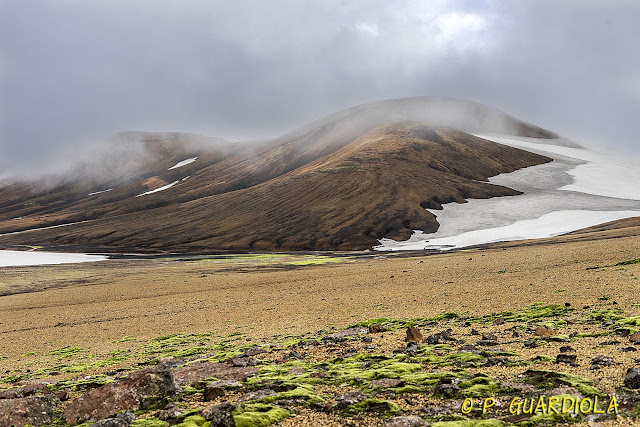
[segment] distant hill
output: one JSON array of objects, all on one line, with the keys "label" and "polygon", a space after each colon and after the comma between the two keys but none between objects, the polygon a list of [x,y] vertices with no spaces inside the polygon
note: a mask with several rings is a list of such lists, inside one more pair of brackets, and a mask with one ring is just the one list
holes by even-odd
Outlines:
[{"label": "distant hill", "polygon": [[109,139],[95,152],[61,175],[37,181],[19,180],[0,188],[0,245],[63,245],[174,250],[286,250],[363,249],[375,246],[379,238],[407,239],[415,228],[431,233],[439,227],[434,215],[424,208],[436,209],[448,202],[464,203],[466,199],[516,195],[517,191],[488,183],[487,177],[551,161],[546,157],[474,137],[468,133],[502,133],[539,138],[556,138],[553,133],[477,103],[446,98],[419,97],[374,102],[350,108],[303,126],[273,140],[238,143],[191,134],[127,132]]}]

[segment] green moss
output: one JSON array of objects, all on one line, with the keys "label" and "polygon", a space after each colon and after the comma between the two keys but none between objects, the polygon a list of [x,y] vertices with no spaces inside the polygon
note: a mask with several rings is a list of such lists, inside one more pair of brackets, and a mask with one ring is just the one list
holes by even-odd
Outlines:
[{"label": "green moss", "polygon": [[476,318],[469,318],[470,321],[478,323],[488,323],[493,321],[498,318],[502,318],[507,322],[531,322],[535,320],[562,316],[567,314],[572,310],[562,305],[553,304],[545,305],[541,303],[533,303],[526,310],[519,312],[506,312],[496,313]]},{"label": "green moss", "polygon": [[54,350],[50,351],[48,354],[51,356],[60,356],[60,358],[77,356],[79,353],[83,351],[83,349],[79,347],[71,346],[67,346]]},{"label": "green moss", "polygon": [[309,403],[324,403],[324,399],[317,395],[315,393],[313,386],[309,385],[300,385],[294,389],[279,393],[273,396],[269,396],[259,400],[259,402],[269,403],[285,399],[303,399]]},{"label": "green moss", "polygon": [[463,389],[462,394],[468,397],[480,397],[491,396],[499,393],[501,388],[499,384],[492,378],[483,374],[479,374],[470,380],[466,380],[459,383],[459,387]]},{"label": "green moss", "polygon": [[596,337],[601,337],[608,336],[611,334],[608,332],[596,332],[592,333],[579,333],[575,336],[579,338]]},{"label": "green moss", "polygon": [[158,419],[154,418],[144,418],[142,419],[137,419],[133,421],[128,425],[131,427],[167,427],[170,425],[166,421],[162,421]]},{"label": "green moss", "polygon": [[191,415],[184,418],[184,420],[180,423],[175,425],[175,427],[209,427],[210,423],[203,417],[199,415]]},{"label": "green moss", "polygon": [[530,369],[525,372],[525,375],[530,378],[525,382],[545,389],[551,389],[561,385],[568,385],[574,387],[584,395],[587,396],[604,396],[604,394],[590,384],[594,382],[568,373],[536,369]]},{"label": "green moss", "polygon": [[545,355],[537,355],[530,359],[530,363],[539,364],[546,363],[555,361],[555,358]]},{"label": "green moss", "polygon": [[614,264],[614,266],[620,266],[636,264],[640,263],[640,259],[632,259],[634,260],[629,260],[617,263],[618,264]]},{"label": "green moss", "polygon": [[255,403],[251,404],[245,404],[234,410],[232,413],[236,427],[251,427],[268,426],[276,423],[285,418],[289,417],[291,413],[287,410],[276,406],[259,403]]},{"label": "green moss", "polygon": [[400,412],[401,410],[399,406],[393,402],[389,401],[372,398],[369,398],[359,403],[353,404],[348,407],[345,412],[349,414],[354,414],[365,411],[366,412],[376,412],[381,414],[385,416],[391,416],[396,414]]},{"label": "green moss", "polygon": [[619,308],[609,308],[603,309],[595,310],[585,315],[584,318],[587,321],[602,321],[617,320],[624,319],[623,312],[624,314],[624,310]]},{"label": "green moss", "polygon": [[505,426],[505,423],[499,420],[495,419],[490,419],[486,420],[465,420],[449,421],[445,421],[437,422],[430,425],[433,427],[501,427]]}]

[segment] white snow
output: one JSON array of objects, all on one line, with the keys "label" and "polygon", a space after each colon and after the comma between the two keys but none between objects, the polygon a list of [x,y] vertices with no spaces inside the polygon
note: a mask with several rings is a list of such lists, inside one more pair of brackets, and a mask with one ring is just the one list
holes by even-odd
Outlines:
[{"label": "white snow", "polygon": [[107,260],[108,257],[101,255],[94,255],[70,253],[60,253],[44,252],[26,251],[0,250],[0,267],[22,266],[60,264],[74,263],[91,262]]},{"label": "white snow", "polygon": [[108,189],[94,192],[88,194],[88,196],[95,195],[108,192],[114,190],[111,188]]},{"label": "white snow", "polygon": [[507,226],[470,231],[449,237],[435,238],[418,230],[407,241],[399,242],[389,239],[380,239],[381,245],[373,248],[379,250],[414,250],[433,249],[446,250],[465,247],[494,242],[533,239],[550,237],[615,220],[636,216],[640,216],[640,211],[615,211],[611,212],[601,211],[567,210],[548,213],[536,219],[518,221]]},{"label": "white snow", "polygon": [[574,179],[574,183],[563,186],[561,189],[591,194],[625,199],[640,200],[640,159],[613,153],[604,153],[585,148],[575,148],[532,142],[533,138],[524,138],[487,134],[476,134],[480,137],[503,144],[527,150],[564,156],[585,161],[585,163],[577,166],[568,172]]},{"label": "white snow", "polygon": [[[0,234],[0,236],[14,235],[15,234],[30,232],[30,231],[43,230],[62,227],[77,224],[89,222],[89,220],[85,220],[81,221],[61,224],[50,226],[36,228],[19,231],[12,232]],[[21,217],[17,218],[13,218],[16,219],[20,219]]]},{"label": "white snow", "polygon": [[135,197],[138,197],[159,192],[167,189],[172,187],[180,182],[184,181],[190,177],[188,176],[186,177],[181,179],[173,182],[161,187],[140,194]]},{"label": "white snow", "polygon": [[191,163],[195,161],[198,157],[192,157],[194,158],[189,158],[179,162],[173,166],[168,169],[169,170],[175,169],[186,165]]},{"label": "white snow", "polygon": [[499,175],[488,179],[493,184],[501,185],[521,191],[524,195],[486,199],[470,199],[464,204],[451,203],[443,205],[443,210],[429,210],[436,216],[440,226],[436,233],[426,234],[417,229],[409,240],[401,242],[383,238],[375,249],[382,250],[452,249],[492,242],[538,238],[562,234],[606,222],[640,215],[640,159],[601,152],[579,146],[565,139],[550,140],[503,135],[482,134],[477,136],[500,143],[551,157],[553,162]]}]

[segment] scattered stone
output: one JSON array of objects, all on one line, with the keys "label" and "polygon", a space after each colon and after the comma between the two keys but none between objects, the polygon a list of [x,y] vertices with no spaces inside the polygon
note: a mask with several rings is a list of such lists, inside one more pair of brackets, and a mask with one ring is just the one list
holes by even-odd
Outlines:
[{"label": "scattered stone", "polygon": [[0,400],[0,427],[18,426],[22,426],[26,424],[35,425],[39,425],[48,424],[52,422],[53,415],[57,408],[53,396],[30,396],[28,397],[9,399],[4,399]]},{"label": "scattered stone", "polygon": [[631,389],[640,389],[640,368],[629,368],[626,373],[624,380],[624,385]]},{"label": "scattered stone", "polygon": [[53,393],[53,395],[59,400],[63,402],[67,401],[69,398],[68,392],[63,390],[60,390]]},{"label": "scattered stone", "polygon": [[217,380],[207,385],[204,390],[204,401],[209,401],[213,400],[217,397],[225,396],[224,388],[235,387],[242,387],[242,384],[236,381],[232,380]]},{"label": "scattered stone", "polygon": [[449,341],[453,341],[452,334],[453,333],[452,329],[448,329],[442,331],[438,333],[433,334],[427,337],[426,342],[431,345],[445,344]]},{"label": "scattered stone", "polygon": [[244,381],[249,377],[255,374],[259,369],[255,367],[234,367],[224,363],[216,363],[205,361],[172,370],[176,383],[181,386],[186,385],[193,385],[207,378],[229,379],[239,381]]},{"label": "scattered stone", "polygon": [[513,338],[517,338],[521,336],[520,335],[518,331],[517,330],[513,330],[512,335]]},{"label": "scattered stone", "polygon": [[425,416],[430,417],[436,417],[446,415],[450,415],[455,412],[451,409],[443,406],[430,406],[428,407],[424,407],[420,409],[421,412],[425,414]]},{"label": "scattered stone", "polygon": [[387,331],[387,328],[386,328],[380,324],[373,324],[369,326],[369,333],[382,333]]},{"label": "scattered stone", "polygon": [[536,340],[529,340],[524,342],[524,347],[529,348],[534,348],[539,346],[541,344]]},{"label": "scattered stone", "polygon": [[470,332],[471,335],[480,335],[480,332],[475,329],[472,328]]},{"label": "scattered stone", "polygon": [[408,342],[419,342],[423,341],[423,336],[420,330],[417,328],[413,326],[409,326],[406,331],[406,336],[405,341]]},{"label": "scattered stone", "polygon": [[91,425],[94,427],[128,427],[129,423],[124,420],[117,418],[106,418]]},{"label": "scattered stone", "polygon": [[561,346],[559,350],[561,354],[562,353],[576,353],[576,351],[573,347],[569,346]]},{"label": "scattered stone", "polygon": [[597,356],[591,360],[591,369],[599,369],[603,367],[610,366],[614,364],[614,360],[611,357],[603,355],[598,355],[600,356]]},{"label": "scattered stone", "polygon": [[401,380],[397,379],[386,378],[382,378],[384,379],[375,380],[370,382],[370,386],[373,387],[397,387],[402,385],[405,383]]},{"label": "scattered stone", "polygon": [[242,403],[251,402],[249,401],[259,400],[268,397],[276,395],[278,393],[273,390],[269,388],[264,388],[266,389],[262,389],[247,393],[240,397],[237,401],[236,406]]},{"label": "scattered stone", "polygon": [[185,364],[185,360],[181,359],[171,358],[162,358],[158,360],[158,364],[161,364],[173,369],[174,368],[181,366]]},{"label": "scattered stone", "polygon": [[630,346],[627,347],[619,348],[620,351],[625,352],[633,352],[638,350],[634,347]]},{"label": "scattered stone", "polygon": [[224,362],[230,363],[234,367],[242,367],[255,366],[261,364],[261,360],[249,357],[244,357],[240,355],[238,356],[234,356]]},{"label": "scattered stone", "polygon": [[488,367],[495,366],[500,366],[510,362],[512,361],[509,358],[505,357],[489,357],[484,365]]},{"label": "scattered stone", "polygon": [[636,332],[629,337],[629,341],[634,344],[640,344],[640,332]]},{"label": "scattered stone", "polygon": [[82,396],[74,400],[64,409],[63,416],[66,421],[72,424],[80,422],[101,420],[123,410],[134,410],[144,409],[168,397],[175,395],[177,388],[172,372],[164,365],[157,366],[134,372],[122,380],[93,389]]},{"label": "scattered stone", "polygon": [[356,336],[368,333],[368,328],[360,327],[352,327],[327,336],[326,338],[334,340],[340,340],[349,337]]},{"label": "scattered stone", "polygon": [[384,424],[383,427],[422,427],[429,426],[429,424],[425,422],[422,418],[415,416],[399,416],[393,418]]},{"label": "scattered stone", "polygon": [[202,410],[201,414],[206,420],[211,421],[210,427],[235,427],[235,423],[231,412],[235,409],[234,405],[227,403],[222,403],[222,404],[210,406]]},{"label": "scattered stone", "polygon": [[569,386],[558,386],[544,393],[545,395],[549,396],[570,395],[576,397],[583,397],[583,395],[576,388]]},{"label": "scattered stone", "polygon": [[298,353],[299,352],[291,351],[287,356],[288,358],[293,359],[303,359],[303,356]]},{"label": "scattered stone", "polygon": [[555,335],[554,331],[548,328],[544,327],[539,327],[534,330],[534,334],[535,336],[544,337],[549,337]]},{"label": "scattered stone", "polygon": [[562,363],[568,364],[575,367],[578,364],[576,363],[577,355],[575,354],[571,354],[561,353],[556,356],[556,362],[557,364]]},{"label": "scattered stone", "polygon": [[367,336],[366,336],[362,338],[361,341],[366,343],[370,343],[372,342],[372,338]]},{"label": "scattered stone", "polygon": [[493,323],[494,326],[501,325],[503,325],[505,322],[504,318],[500,317],[500,318],[495,319]]},{"label": "scattered stone", "polygon": [[433,396],[441,396],[450,398],[456,396],[460,390],[458,386],[455,384],[440,383],[434,387],[433,392]]},{"label": "scattered stone", "polygon": [[498,337],[493,333],[488,332],[484,332],[483,334],[482,332],[482,340],[491,341],[497,341]]},{"label": "scattered stone", "polygon": [[532,385],[524,383],[501,383],[501,387],[506,390],[510,389],[516,391],[520,394],[526,397],[536,395],[541,391],[539,389]]},{"label": "scattered stone", "polygon": [[267,351],[263,348],[258,346],[255,346],[248,349],[243,352],[242,357],[252,357],[266,352]]},{"label": "scattered stone", "polygon": [[466,345],[462,345],[459,349],[459,351],[473,351],[477,350],[477,347],[475,345],[471,344],[464,344]]},{"label": "scattered stone", "polygon": [[292,367],[288,372],[289,375],[302,375],[306,372],[305,371],[303,368],[299,367],[295,366],[297,367]]},{"label": "scattered stone", "polygon": [[340,395],[336,398],[336,404],[334,408],[339,411],[347,409],[349,405],[356,404],[362,402],[368,398],[362,391],[356,391],[354,392],[347,392]]},{"label": "scattered stone", "polygon": [[477,342],[476,345],[483,346],[494,346],[498,345],[497,341],[493,340],[481,340]]}]

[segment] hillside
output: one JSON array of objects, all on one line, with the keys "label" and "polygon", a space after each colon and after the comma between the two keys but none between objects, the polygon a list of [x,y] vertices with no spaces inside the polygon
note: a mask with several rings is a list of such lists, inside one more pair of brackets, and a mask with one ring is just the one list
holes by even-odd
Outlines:
[{"label": "hillside", "polygon": [[185,134],[124,134],[136,149],[106,150],[99,158],[60,177],[43,182],[20,181],[0,189],[0,245],[60,245],[197,250],[234,249],[274,250],[333,249],[366,249],[376,244],[379,238],[407,239],[414,228],[433,233],[439,227],[434,215],[424,209],[451,202],[463,203],[466,199],[516,195],[518,191],[487,183],[487,177],[551,161],[546,157],[475,137],[465,132],[507,132],[523,136],[553,138],[554,134],[477,103],[439,98],[410,98],[377,102],[354,107],[303,126],[279,138],[254,144],[236,143]]}]

